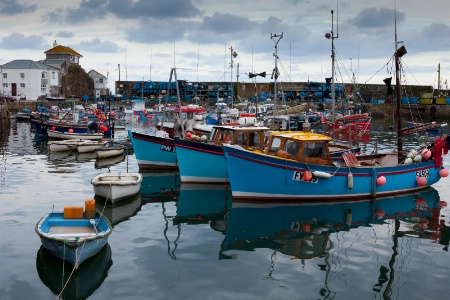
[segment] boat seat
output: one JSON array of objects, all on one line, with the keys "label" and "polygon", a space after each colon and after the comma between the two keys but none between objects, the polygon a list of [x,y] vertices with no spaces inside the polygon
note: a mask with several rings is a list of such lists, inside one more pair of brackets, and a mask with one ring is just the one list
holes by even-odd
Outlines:
[{"label": "boat seat", "polygon": [[361,165],[356,157],[357,156],[353,153],[345,153],[347,154],[342,154],[342,156],[345,162],[348,167],[357,167],[361,166]]}]

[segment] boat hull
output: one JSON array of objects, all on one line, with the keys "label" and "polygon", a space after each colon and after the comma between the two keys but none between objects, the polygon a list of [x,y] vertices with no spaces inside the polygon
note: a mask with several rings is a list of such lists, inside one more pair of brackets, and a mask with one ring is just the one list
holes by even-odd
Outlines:
[{"label": "boat hull", "polygon": [[40,220],[36,226],[36,231],[41,239],[42,245],[54,255],[59,258],[67,261],[76,268],[85,261],[99,252],[105,246],[112,231],[111,225],[105,217],[96,214],[95,220],[98,233],[96,233],[94,228],[91,224],[89,219],[65,219],[63,213],[48,213]]},{"label": "boat hull", "polygon": [[120,200],[130,197],[139,193],[141,187],[142,179],[142,175],[139,173],[104,173],[96,175],[91,181],[94,191],[96,195],[106,199],[113,203]]},{"label": "boat hull", "polygon": [[124,153],[124,147],[122,146],[113,146],[111,147],[100,147],[96,149],[96,154],[97,158],[101,159],[113,157],[120,155]]},{"label": "boat hull", "polygon": [[173,169],[177,168],[177,158],[175,150],[175,145],[172,138],[158,137],[153,135],[134,132],[130,130],[128,130],[129,137],[133,145],[134,152],[136,156],[137,162],[140,169]]},{"label": "boat hull", "polygon": [[181,182],[186,183],[228,183],[227,171],[222,146],[187,140],[175,137],[176,152],[178,161]]},{"label": "boat hull", "polygon": [[[243,198],[252,199],[270,199],[286,201],[313,199],[330,201],[338,199],[349,200],[367,197],[374,197],[408,193],[428,187],[440,179],[439,171],[442,167],[435,167],[435,162],[431,160],[413,164],[402,164],[390,167],[350,167],[344,166],[340,167],[308,164],[255,153],[231,146],[224,145],[224,152],[229,176],[233,199]],[[305,170],[322,174],[332,175],[328,178],[315,176],[309,181],[305,181],[301,178]],[[420,176],[426,177],[427,181],[425,186],[419,186],[416,179]],[[377,176],[383,176],[387,179],[384,185],[376,185]],[[350,188],[350,180],[353,184]]]},{"label": "boat hull", "polygon": [[54,130],[47,129],[47,133],[50,139],[72,139],[93,140],[99,140],[103,139],[104,135],[100,133],[77,133],[61,132]]}]

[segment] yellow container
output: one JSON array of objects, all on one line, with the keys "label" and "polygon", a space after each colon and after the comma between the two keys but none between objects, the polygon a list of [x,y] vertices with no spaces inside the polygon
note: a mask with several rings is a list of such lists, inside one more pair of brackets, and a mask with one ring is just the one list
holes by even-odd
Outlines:
[{"label": "yellow container", "polygon": [[437,98],[436,99],[436,104],[445,105],[446,103],[447,98],[439,97]]},{"label": "yellow container", "polygon": [[432,104],[432,99],[430,98],[420,98],[419,100],[419,104],[423,105],[427,105]]},{"label": "yellow container", "polygon": [[85,210],[86,212],[90,211],[88,212],[94,211],[95,213],[95,200],[93,199],[89,199],[85,201]]},{"label": "yellow container", "polygon": [[81,206],[68,206],[64,207],[64,218],[69,219],[79,219],[83,218],[83,207]]}]

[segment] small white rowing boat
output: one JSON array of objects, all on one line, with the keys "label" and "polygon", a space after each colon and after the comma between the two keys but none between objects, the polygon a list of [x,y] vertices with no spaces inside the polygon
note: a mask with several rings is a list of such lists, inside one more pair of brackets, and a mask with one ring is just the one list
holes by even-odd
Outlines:
[{"label": "small white rowing boat", "polygon": [[141,173],[101,173],[92,179],[91,182],[93,186],[94,192],[96,195],[107,199],[113,203],[119,200],[124,199],[139,193],[141,187],[142,177]]},{"label": "small white rowing boat", "polygon": [[86,141],[79,139],[71,139],[69,140],[68,140],[49,141],[48,144],[50,151],[55,152],[73,151],[77,149],[78,145],[79,145]]},{"label": "small white rowing boat", "polygon": [[84,153],[93,152],[100,148],[101,148],[105,147],[108,143],[109,142],[99,141],[95,141],[87,140],[77,146],[77,151],[80,153]]}]

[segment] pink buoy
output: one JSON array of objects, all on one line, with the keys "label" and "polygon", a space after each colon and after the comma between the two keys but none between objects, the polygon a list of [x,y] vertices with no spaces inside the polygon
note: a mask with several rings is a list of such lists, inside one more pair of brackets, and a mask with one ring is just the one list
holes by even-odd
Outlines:
[{"label": "pink buoy", "polygon": [[71,127],[68,131],[69,133],[73,133],[74,131]]},{"label": "pink buoy", "polygon": [[186,135],[187,138],[189,138],[193,135],[192,134],[191,132],[187,132]]},{"label": "pink buoy", "polygon": [[428,149],[426,148],[422,150],[421,155],[424,160],[428,160],[431,156],[431,151]]},{"label": "pink buoy", "polygon": [[449,175],[449,171],[447,169],[443,168],[438,171],[440,172],[438,172],[440,177],[447,177]]},{"label": "pink buoy", "polygon": [[386,178],[383,176],[379,176],[376,180],[377,185],[381,186],[385,184],[386,182]]},{"label": "pink buoy", "polygon": [[105,132],[109,131],[108,130],[108,127],[104,126],[102,131]]},{"label": "pink buoy", "polygon": [[419,186],[425,186],[427,183],[427,179],[425,177],[421,176],[419,177],[417,177],[416,181]]}]

